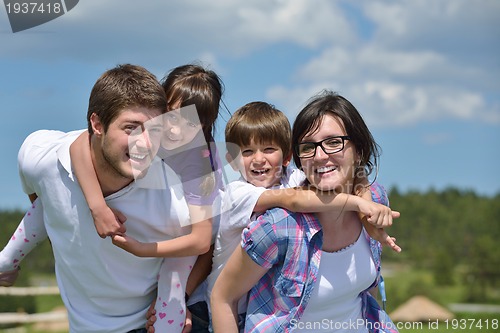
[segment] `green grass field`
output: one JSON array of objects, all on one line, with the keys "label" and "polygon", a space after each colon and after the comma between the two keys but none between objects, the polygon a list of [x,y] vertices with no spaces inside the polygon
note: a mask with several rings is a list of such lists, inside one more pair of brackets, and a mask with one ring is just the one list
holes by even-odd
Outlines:
[{"label": "green grass field", "polygon": [[[416,270],[404,265],[385,264],[385,277],[388,300],[388,314],[414,295],[426,296],[435,302],[443,306],[452,303],[463,303],[467,293],[467,286],[459,281],[447,286],[436,286],[430,272],[423,270]],[[481,313],[455,313],[455,318],[446,322],[436,322],[432,321],[413,323],[396,323],[400,333],[423,333],[462,332],[479,333],[500,332],[500,313],[491,314]],[[59,295],[35,296],[35,300],[37,312],[47,312],[63,305]],[[0,328],[0,333],[68,333],[67,331],[47,330],[37,330],[33,324],[14,328],[4,329]],[[480,303],[500,304],[500,291],[492,287],[488,292],[489,298]]]}]

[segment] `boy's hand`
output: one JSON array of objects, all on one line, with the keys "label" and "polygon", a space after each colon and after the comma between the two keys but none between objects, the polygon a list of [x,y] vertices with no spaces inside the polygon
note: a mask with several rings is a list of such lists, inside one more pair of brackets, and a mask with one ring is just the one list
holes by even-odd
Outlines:
[{"label": "boy's hand", "polygon": [[393,211],[387,206],[370,201],[362,199],[359,202],[359,212],[361,217],[366,216],[367,222],[378,228],[385,228],[391,226],[394,218],[400,218],[400,213],[396,211]]},{"label": "boy's hand", "polygon": [[126,228],[124,224],[126,220],[126,217],[120,211],[110,208],[106,205],[100,208],[91,210],[92,216],[94,220],[95,227],[97,232],[101,238],[105,238],[108,236],[112,236],[116,234],[123,234],[126,232]]}]

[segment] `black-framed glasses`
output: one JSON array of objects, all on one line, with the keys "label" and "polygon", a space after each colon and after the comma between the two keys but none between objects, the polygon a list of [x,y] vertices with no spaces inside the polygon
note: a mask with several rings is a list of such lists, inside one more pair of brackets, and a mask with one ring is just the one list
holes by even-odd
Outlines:
[{"label": "black-framed glasses", "polygon": [[349,140],[351,138],[348,136],[333,136],[335,137],[330,137],[318,142],[303,142],[299,144],[295,147],[296,152],[299,158],[311,158],[316,154],[316,150],[319,145],[326,154],[333,154],[339,152],[343,150],[345,146],[345,140]]}]

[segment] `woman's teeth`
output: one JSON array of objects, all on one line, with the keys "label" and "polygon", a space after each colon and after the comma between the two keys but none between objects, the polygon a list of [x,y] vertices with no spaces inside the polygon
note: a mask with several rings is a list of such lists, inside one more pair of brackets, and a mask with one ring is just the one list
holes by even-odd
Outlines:
[{"label": "woman's teeth", "polygon": [[316,173],[326,173],[332,171],[333,171],[337,168],[333,166],[328,166],[330,167],[321,167],[317,169],[316,168]]}]

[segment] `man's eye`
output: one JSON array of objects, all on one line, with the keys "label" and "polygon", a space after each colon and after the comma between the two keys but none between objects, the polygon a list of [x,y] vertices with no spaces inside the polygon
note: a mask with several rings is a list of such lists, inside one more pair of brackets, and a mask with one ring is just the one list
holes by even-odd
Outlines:
[{"label": "man's eye", "polygon": [[128,125],[129,126],[125,126],[125,131],[131,133],[129,132],[133,132],[135,131],[134,135],[135,134],[138,134],[142,132],[139,128],[138,130],[138,126]]}]

